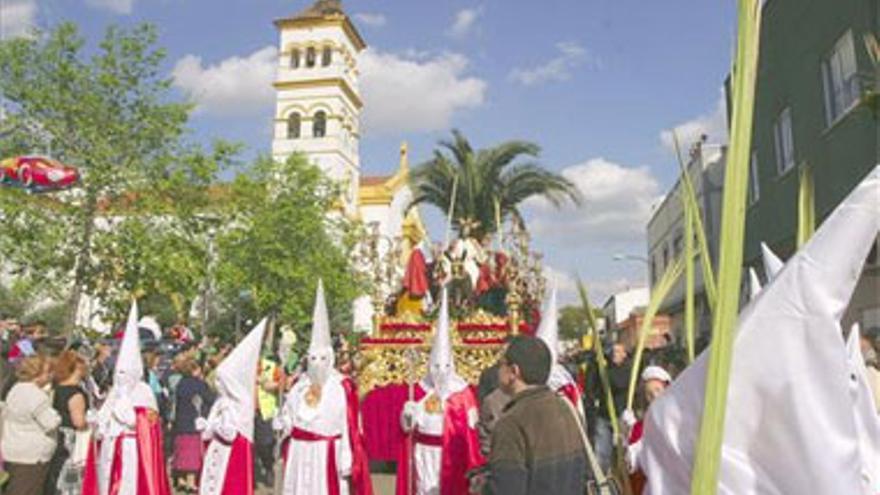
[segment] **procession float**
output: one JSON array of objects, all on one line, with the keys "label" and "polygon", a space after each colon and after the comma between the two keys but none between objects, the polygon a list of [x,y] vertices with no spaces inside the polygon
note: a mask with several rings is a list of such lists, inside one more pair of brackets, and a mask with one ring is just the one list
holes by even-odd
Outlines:
[{"label": "procession float", "polygon": [[418,223],[405,221],[402,238],[388,241],[383,251],[382,237],[375,234],[365,246],[364,259],[372,261],[374,292],[371,296],[373,315],[371,331],[359,340],[354,362],[362,400],[363,424],[367,439],[367,450],[372,461],[391,461],[396,459],[400,437],[399,416],[404,402],[408,399],[413,384],[424,377],[436,318],[436,305],[443,285],[448,290],[452,323],[453,350],[458,373],[475,387],[478,383],[481,372],[495,363],[508,336],[520,333],[533,334],[540,318],[539,310],[545,286],[541,254],[529,249],[529,235],[520,223],[514,224],[506,235],[478,236],[477,221],[462,220],[460,228],[461,236],[449,242],[431,244]]}]

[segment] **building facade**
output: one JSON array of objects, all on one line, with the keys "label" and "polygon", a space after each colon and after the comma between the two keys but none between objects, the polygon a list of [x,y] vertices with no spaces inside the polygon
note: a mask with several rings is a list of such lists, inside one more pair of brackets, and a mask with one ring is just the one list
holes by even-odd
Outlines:
[{"label": "building facade", "polygon": [[[880,1],[768,0],[764,5],[756,92],[745,250],[745,263],[761,272],[760,243],[765,242],[785,260],[796,250],[798,190],[801,174],[810,174],[814,183],[815,215],[818,225],[877,163],[880,134],[878,98],[878,68],[872,44],[880,30]],[[860,321],[864,327],[880,327],[880,268],[876,245],[869,258],[844,324]]]},{"label": "building facade", "polygon": [[[725,163],[727,150],[725,146],[697,142],[690,150],[686,170],[694,187],[713,267],[717,266],[718,245]],[[680,177],[654,211],[647,227],[649,279],[652,288],[657,283],[667,269],[680,257],[684,255],[684,233],[685,227],[682,197],[684,185]],[[686,289],[683,275],[674,286],[657,313],[670,316],[670,331],[674,339],[681,343]],[[703,271],[698,251],[699,245],[695,237],[694,243],[695,251],[694,263],[695,277],[695,315],[697,335],[707,333],[711,326],[711,315],[705,293]]]},{"label": "building facade", "polygon": [[620,329],[634,311],[640,308],[645,308],[649,302],[650,292],[646,286],[641,288],[635,288],[615,293],[609,296],[602,308],[602,314],[606,331],[605,334],[609,340],[615,342],[620,339]]}]

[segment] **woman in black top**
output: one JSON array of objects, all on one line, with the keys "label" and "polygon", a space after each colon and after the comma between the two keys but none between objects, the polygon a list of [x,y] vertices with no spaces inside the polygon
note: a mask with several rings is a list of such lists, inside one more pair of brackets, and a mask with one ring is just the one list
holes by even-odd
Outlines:
[{"label": "woman in black top", "polygon": [[175,410],[173,427],[174,441],[174,450],[172,468],[181,489],[185,492],[193,493],[197,491],[196,480],[201,469],[203,454],[203,444],[200,433],[195,428],[196,419],[200,417],[206,417],[215,399],[215,394],[203,379],[200,366],[194,359],[190,358],[185,360],[180,364],[179,369],[183,376],[177,384],[175,395]]},{"label": "woman in black top", "polygon": [[50,468],[44,493],[51,494],[69,494],[78,493],[81,487],[82,465],[69,461],[75,442],[76,432],[87,430],[86,412],[88,408],[88,398],[80,383],[87,374],[87,366],[85,360],[74,351],[69,350],[63,352],[56,361],[54,375],[56,384],[53,399],[53,407],[59,414],[62,420],[59,430],[58,447],[50,463]]}]

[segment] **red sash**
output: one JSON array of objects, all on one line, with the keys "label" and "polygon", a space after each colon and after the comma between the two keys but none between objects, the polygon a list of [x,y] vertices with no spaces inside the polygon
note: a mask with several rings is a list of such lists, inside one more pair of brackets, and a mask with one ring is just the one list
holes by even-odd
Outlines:
[{"label": "red sash", "polygon": [[340,491],[337,467],[336,464],[335,441],[341,439],[341,435],[328,436],[322,435],[297,428],[293,428],[290,437],[295,440],[307,442],[318,442],[322,441],[328,443],[327,475],[328,493],[331,495],[339,495]]},{"label": "red sash", "polygon": [[424,433],[417,431],[415,431],[413,435],[414,440],[416,443],[428,446],[441,447],[443,446],[443,437],[439,435],[432,435]]}]

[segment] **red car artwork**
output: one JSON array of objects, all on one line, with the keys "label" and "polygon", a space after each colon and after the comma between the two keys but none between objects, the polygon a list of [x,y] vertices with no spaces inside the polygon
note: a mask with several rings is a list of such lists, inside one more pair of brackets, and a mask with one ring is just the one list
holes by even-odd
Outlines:
[{"label": "red car artwork", "polygon": [[46,157],[38,156],[19,156],[0,161],[0,183],[19,186],[23,188],[35,191],[44,191],[65,189],[77,183],[80,178],[79,171],[75,168]]}]

